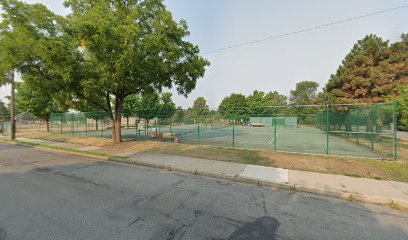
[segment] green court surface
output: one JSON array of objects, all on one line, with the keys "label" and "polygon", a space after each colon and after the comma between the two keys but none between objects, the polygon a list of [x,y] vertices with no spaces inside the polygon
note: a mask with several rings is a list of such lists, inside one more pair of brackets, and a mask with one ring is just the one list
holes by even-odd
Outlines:
[{"label": "green court surface", "polygon": [[[315,127],[277,127],[275,132],[275,128],[271,127],[234,126],[234,132],[232,127],[223,127],[207,126],[203,125],[199,127],[194,124],[190,125],[174,126],[149,127],[149,130],[137,130],[134,128],[122,128],[122,135],[124,139],[141,140],[149,140],[149,133],[174,133],[181,141],[181,143],[240,148],[303,153],[345,156],[376,158],[381,158],[390,157],[386,154],[379,154],[378,151],[372,150],[367,146],[351,141],[344,137],[330,134],[327,140],[327,133]],[[106,130],[74,132],[74,136],[104,137],[111,138],[111,129]]]},{"label": "green court surface", "polygon": [[200,131],[199,137],[197,132],[179,135],[182,142],[196,144],[242,148],[249,149],[272,150],[292,152],[302,153],[323,154],[345,156],[362,157],[377,158],[382,156],[368,148],[350,141],[342,137],[330,135],[329,137],[328,154],[327,151],[327,137],[326,133],[319,129],[311,127],[300,127],[302,128],[292,127],[286,128],[282,127],[276,129],[276,150],[275,147],[275,133],[274,128],[265,128],[243,127],[235,127],[233,135],[232,127],[220,129]]},{"label": "green court surface", "polygon": [[[379,103],[377,104],[334,104],[330,105],[278,106],[252,107],[226,110],[222,109],[213,109],[208,112],[199,114],[189,109],[180,109],[173,113],[161,115],[153,111],[148,115],[139,113],[133,116],[121,119],[123,128],[122,133],[123,139],[138,140],[162,140],[160,133],[174,133],[181,143],[264,150],[329,155],[392,159],[397,160],[398,147],[396,134],[397,118],[397,105],[393,103]],[[83,113],[55,113],[51,115],[50,125],[52,133],[66,134],[77,136],[100,137],[111,138],[112,125],[106,113],[96,112],[87,112]],[[166,135],[172,137],[175,135]]]}]

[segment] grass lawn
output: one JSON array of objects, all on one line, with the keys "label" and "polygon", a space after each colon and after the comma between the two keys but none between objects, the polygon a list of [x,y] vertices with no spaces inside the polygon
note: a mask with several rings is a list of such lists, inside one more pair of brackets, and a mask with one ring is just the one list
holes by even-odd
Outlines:
[{"label": "grass lawn", "polygon": [[404,182],[408,182],[408,141],[399,141],[398,147],[399,161],[355,158],[288,153],[256,150],[234,149],[230,148],[201,146],[184,144],[179,144],[147,141],[133,142],[126,142],[116,145],[112,145],[110,139],[96,138],[73,137],[66,135],[61,135],[42,133],[25,133],[23,134],[18,134],[18,137],[37,138],[48,140],[59,141],[105,147],[98,152],[102,153],[121,156],[128,154],[140,152],[155,152],[167,154],[208,159],[260,165],[290,169],[342,175],[371,178],[385,180],[391,180]]}]

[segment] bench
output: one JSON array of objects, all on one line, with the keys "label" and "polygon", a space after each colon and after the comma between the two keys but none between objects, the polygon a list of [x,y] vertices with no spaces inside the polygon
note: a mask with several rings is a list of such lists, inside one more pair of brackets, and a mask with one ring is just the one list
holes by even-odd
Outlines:
[{"label": "bench", "polygon": [[149,138],[152,140],[158,139],[162,139],[162,134],[161,133],[155,134],[157,133],[149,133]]},{"label": "bench", "polygon": [[264,124],[260,123],[252,123],[252,126],[255,127],[264,127]]},{"label": "bench", "polygon": [[166,141],[167,140],[175,141],[173,140],[176,138],[176,134],[174,133],[162,133],[161,135],[162,139]]}]

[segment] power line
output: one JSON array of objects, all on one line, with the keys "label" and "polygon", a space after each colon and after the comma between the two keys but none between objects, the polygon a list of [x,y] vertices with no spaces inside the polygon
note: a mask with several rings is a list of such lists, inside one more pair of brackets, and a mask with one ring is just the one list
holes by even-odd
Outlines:
[{"label": "power line", "polygon": [[250,45],[270,40],[284,37],[292,35],[324,28],[331,26],[336,25],[347,22],[349,22],[381,14],[397,10],[408,7],[408,5],[404,5],[397,7],[393,8],[375,12],[364,15],[359,16],[340,20],[337,21],[311,27],[278,35],[276,35],[251,41],[241,43],[234,45],[229,46],[211,50],[209,51],[204,52],[203,54],[207,54],[221,51],[231,49],[248,45]]}]

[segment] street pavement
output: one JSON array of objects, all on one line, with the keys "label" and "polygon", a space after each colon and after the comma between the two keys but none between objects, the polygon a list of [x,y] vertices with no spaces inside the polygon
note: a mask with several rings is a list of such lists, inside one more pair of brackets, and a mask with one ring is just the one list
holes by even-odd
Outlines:
[{"label": "street pavement", "polygon": [[94,239],[225,239],[399,239],[408,239],[408,215],[394,210],[374,205],[356,203],[304,193],[266,188],[223,180],[217,180],[191,174],[185,174],[97,160],[42,151],[25,146],[0,144],[0,240]]},{"label": "street pavement", "polygon": [[133,163],[137,165],[159,168],[172,169],[176,171],[191,173],[207,176],[254,183],[266,186],[278,186],[285,189],[294,189],[305,192],[346,199],[353,199],[360,202],[379,204],[389,204],[393,202],[402,207],[408,208],[408,183],[346,176],[294,170],[247,164],[220,161],[172,155],[161,154],[156,152],[139,152],[131,147],[129,144],[122,144],[119,148],[113,147],[101,147],[37,139],[19,138],[21,141],[55,147],[62,149],[71,149],[83,151],[87,151],[125,157],[121,161]]}]

